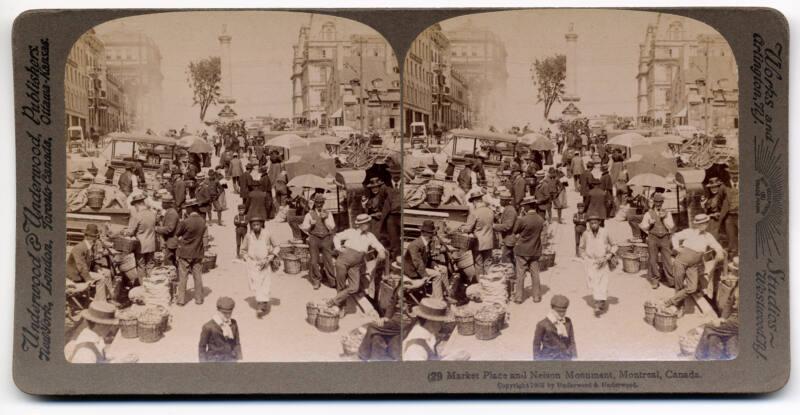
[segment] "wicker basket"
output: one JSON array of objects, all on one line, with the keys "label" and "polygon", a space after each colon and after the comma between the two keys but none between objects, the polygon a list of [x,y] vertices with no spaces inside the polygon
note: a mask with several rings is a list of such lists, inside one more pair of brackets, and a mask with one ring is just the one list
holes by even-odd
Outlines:
[{"label": "wicker basket", "polygon": [[202,268],[204,273],[208,272],[212,269],[216,268],[217,254],[213,253],[205,253],[204,257],[202,261]]},{"label": "wicker basket", "polygon": [[466,234],[460,233],[453,233],[451,236],[451,245],[455,248],[463,250],[467,250],[471,247],[474,237]]},{"label": "wicker basket", "polygon": [[138,321],[136,317],[132,316],[128,316],[125,318],[120,317],[119,320],[120,333],[123,338],[138,338]]},{"label": "wicker basket", "polygon": [[644,319],[647,324],[652,325],[654,324],[655,315],[657,310],[657,305],[647,300],[644,304],[644,312],[645,314]]},{"label": "wicker basket", "polygon": [[301,271],[308,271],[310,262],[310,247],[306,244],[295,244],[293,250],[294,254],[300,262],[301,267]]},{"label": "wicker basket", "polygon": [[284,272],[287,274],[294,275],[300,273],[302,269],[302,265],[300,259],[296,255],[292,254],[288,254],[283,260],[284,266]]},{"label": "wicker basket", "polygon": [[676,314],[667,312],[663,310],[656,310],[654,318],[654,326],[658,331],[663,332],[671,332],[677,330],[677,322],[678,318]]},{"label": "wicker basket", "polygon": [[540,268],[544,263],[545,268],[550,268],[555,266],[555,256],[556,256],[555,252],[550,251],[546,251],[541,254],[539,262],[540,262]]},{"label": "wicker basket", "polygon": [[316,326],[319,331],[326,332],[336,332],[339,328],[339,316],[338,307],[335,307],[331,309],[320,309],[319,313],[316,319]]},{"label": "wicker basket", "polygon": [[635,273],[639,272],[641,263],[640,262],[639,256],[634,253],[627,252],[620,255],[622,259],[622,263],[624,272],[629,273]]},{"label": "wicker basket", "polygon": [[497,325],[497,314],[483,311],[475,314],[475,335],[478,340],[490,340],[495,338],[498,336],[499,332]]},{"label": "wicker basket", "polygon": [[640,269],[645,269],[648,267],[649,259],[649,249],[647,243],[635,243],[633,246],[634,253],[638,256],[640,264]]},{"label": "wicker basket", "polygon": [[280,244],[278,256],[282,259],[284,259],[287,255],[294,254],[294,245],[290,244],[282,244],[281,246]]},{"label": "wicker basket", "polygon": [[134,252],[138,249],[139,241],[134,238],[123,237],[119,236],[112,239],[113,244],[113,248],[118,251],[125,253],[130,253]]},{"label": "wicker basket", "polygon": [[319,305],[313,302],[309,302],[306,306],[307,313],[307,317],[306,319],[307,323],[313,326],[316,326],[317,318],[319,314],[320,309]]},{"label": "wicker basket", "polygon": [[455,315],[455,320],[457,328],[458,333],[463,336],[471,336],[475,334],[475,320],[474,313],[467,309],[457,309]]},{"label": "wicker basket", "polygon": [[441,204],[444,190],[444,186],[437,184],[428,184],[426,187],[426,202],[431,206],[436,207]]},{"label": "wicker basket", "polygon": [[137,328],[139,340],[144,343],[152,343],[156,342],[161,339],[163,333],[161,328],[162,326],[162,321],[152,322],[148,321],[148,322],[139,321]]}]

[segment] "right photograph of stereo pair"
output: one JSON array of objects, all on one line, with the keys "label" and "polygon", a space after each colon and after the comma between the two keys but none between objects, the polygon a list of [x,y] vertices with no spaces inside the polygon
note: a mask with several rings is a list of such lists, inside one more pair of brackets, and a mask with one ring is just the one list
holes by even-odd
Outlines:
[{"label": "right photograph of stereo pair", "polygon": [[636,361],[728,360],[738,354],[739,74],[730,45],[714,28],[693,19],[663,13],[609,10],[518,10],[467,15],[445,20],[426,29],[407,49],[402,67],[403,251],[395,266],[402,268],[401,334],[403,360],[527,361],[532,360]]}]

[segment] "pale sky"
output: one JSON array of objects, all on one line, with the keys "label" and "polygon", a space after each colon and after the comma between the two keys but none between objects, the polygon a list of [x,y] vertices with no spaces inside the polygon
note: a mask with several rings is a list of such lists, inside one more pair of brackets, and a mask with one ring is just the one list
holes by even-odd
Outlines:
[{"label": "pale sky", "polygon": [[[240,117],[271,114],[278,117],[291,117],[292,110],[291,101],[292,87],[290,79],[292,70],[293,46],[297,39],[301,24],[308,24],[312,15],[307,13],[248,11],[236,12],[187,12],[163,13],[130,17],[105,23],[95,28],[99,34],[112,30],[122,24],[130,28],[140,29],[158,45],[162,54],[163,94],[163,107],[167,125],[161,127],[179,128],[186,124],[192,127],[199,124],[199,106],[192,106],[192,92],[186,81],[186,69],[191,61],[212,56],[220,56],[219,35],[222,31],[222,25],[227,23],[227,33],[232,36],[231,51],[233,71],[233,96],[238,100],[234,107]],[[314,13],[313,31],[318,29],[324,21],[333,20],[336,24],[339,37],[355,33],[375,33],[369,27],[353,21]],[[220,108],[209,108],[206,118],[215,118]]]},{"label": "pale sky", "polygon": [[[542,122],[543,104],[536,104],[536,90],[531,79],[530,67],[534,60],[557,54],[566,54],[566,43],[564,35],[568,32],[570,23],[574,23],[574,30],[578,34],[577,53],[577,90],[581,100],[577,105],[584,115],[614,113],[634,116],[636,111],[636,79],[639,49],[638,45],[643,42],[647,25],[656,22],[657,13],[619,10],[563,10],[503,11],[464,16],[448,20],[441,24],[444,31],[463,25],[469,18],[474,25],[489,28],[505,43],[508,55],[507,64],[509,75],[507,90],[508,98],[500,114],[495,115],[497,127],[507,128],[513,125],[521,126],[528,122],[535,126]],[[711,27],[691,19],[683,19],[687,33],[716,33]],[[662,14],[661,24],[668,24],[673,15]],[[560,113],[558,103],[551,110],[551,118]]]}]

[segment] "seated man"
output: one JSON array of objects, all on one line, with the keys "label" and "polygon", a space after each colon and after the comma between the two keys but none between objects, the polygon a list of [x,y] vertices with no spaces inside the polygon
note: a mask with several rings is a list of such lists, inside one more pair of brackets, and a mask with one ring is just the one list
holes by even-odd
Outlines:
[{"label": "seated man", "polygon": [[403,258],[403,274],[408,280],[412,280],[407,287],[412,289],[422,287],[428,281],[432,281],[432,298],[443,300],[446,292],[446,275],[440,272],[431,269],[431,249],[436,230],[432,220],[425,220],[421,227],[421,232],[420,236],[410,243],[405,250]]},{"label": "seated man", "polygon": [[445,302],[431,298],[424,298],[419,305],[413,307],[411,314],[417,321],[408,333],[403,343],[403,361],[453,360],[469,360],[469,355],[462,351],[451,353],[446,353],[439,348],[439,338],[445,324],[454,321],[453,313]]},{"label": "seated man", "polygon": [[96,285],[96,290],[94,299],[98,301],[107,301],[107,296],[112,287],[112,282],[110,277],[110,273],[92,271],[95,265],[95,261],[102,249],[99,244],[100,233],[96,224],[91,223],[86,226],[84,233],[84,239],[72,248],[67,258],[66,266],[67,286],[68,291],[78,292],[86,290],[92,285]]},{"label": "seated man", "polygon": [[359,292],[362,270],[366,262],[366,255],[370,247],[378,253],[378,262],[386,260],[386,251],[384,247],[370,231],[372,219],[368,214],[359,214],[355,221],[356,228],[351,228],[336,234],[333,238],[333,243],[338,254],[335,265],[337,284],[337,295],[326,304],[330,307],[335,305],[340,307],[340,316],[343,317],[346,313],[343,305],[349,297]]}]

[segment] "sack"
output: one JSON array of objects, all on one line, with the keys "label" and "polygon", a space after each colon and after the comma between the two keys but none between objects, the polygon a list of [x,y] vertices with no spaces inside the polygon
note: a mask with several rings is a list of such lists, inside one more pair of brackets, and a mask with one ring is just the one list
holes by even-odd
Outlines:
[{"label": "sack", "polygon": [[617,256],[616,255],[612,255],[607,261],[608,267],[610,271],[614,271],[617,267],[619,264],[619,260]]}]

